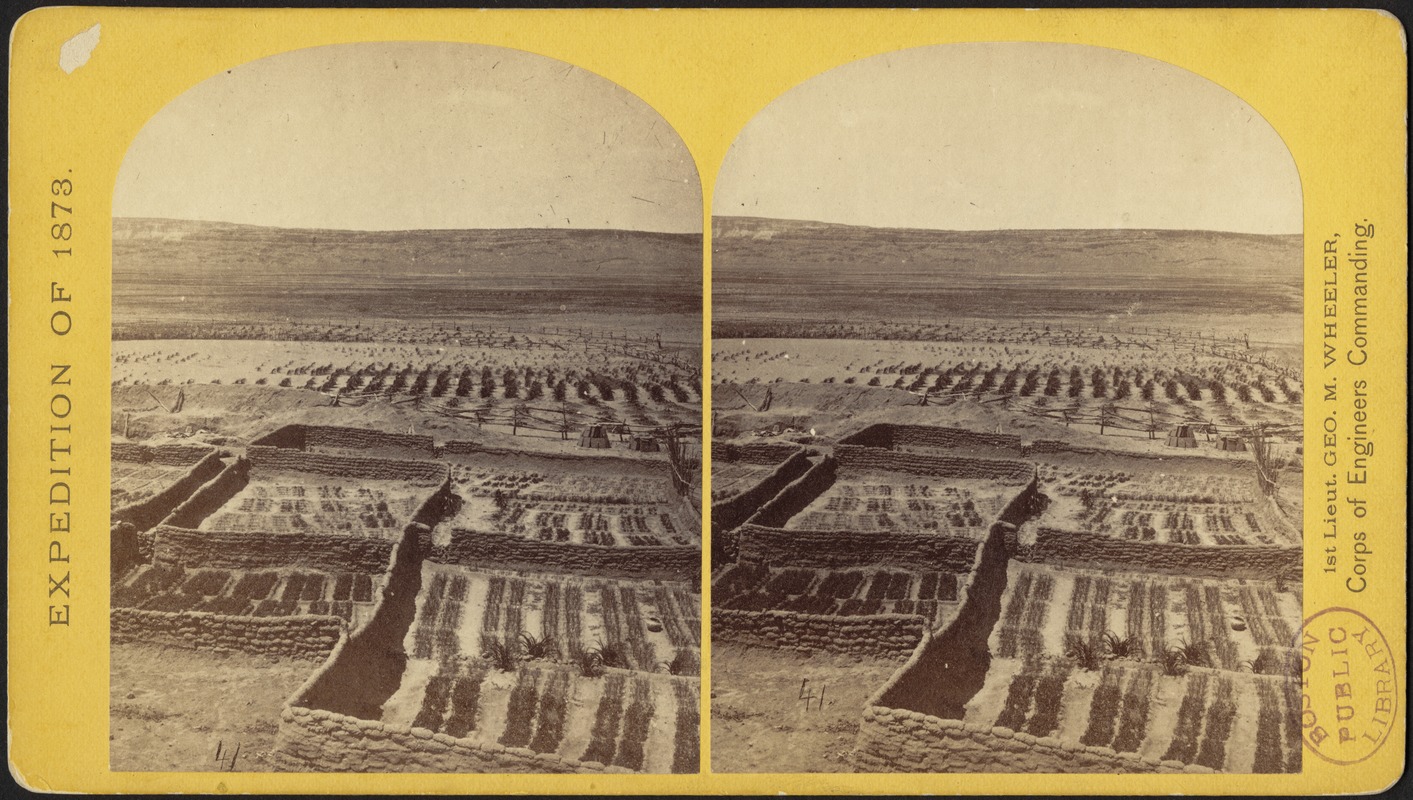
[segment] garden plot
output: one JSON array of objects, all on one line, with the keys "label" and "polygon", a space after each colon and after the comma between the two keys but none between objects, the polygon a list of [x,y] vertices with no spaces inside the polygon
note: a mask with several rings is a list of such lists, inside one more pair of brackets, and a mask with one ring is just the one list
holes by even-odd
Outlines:
[{"label": "garden plot", "polygon": [[652,672],[679,659],[695,662],[700,638],[699,596],[690,593],[685,585],[674,582],[582,579],[506,572],[479,572],[456,566],[423,563],[422,589],[417,599],[414,621],[403,644],[411,660],[440,663],[464,656],[477,657],[497,645],[550,661],[572,662],[583,652],[597,651],[614,667]]},{"label": "garden plot", "polygon": [[179,466],[150,462],[143,463],[112,460],[111,465],[111,508],[117,509],[145,500],[174,484],[193,469],[191,464]]},{"label": "garden plot", "polygon": [[1280,517],[1259,493],[1253,468],[1251,475],[1132,472],[1122,470],[1090,471],[1080,468],[1047,465],[1041,468],[1041,481],[1053,502],[1043,518],[1050,526],[1071,530],[1081,530],[1129,540],[1209,546],[1244,545],[1276,545],[1298,543],[1298,537],[1290,524]]},{"label": "garden plot", "polygon": [[609,670],[590,675],[565,667],[534,660],[502,670],[481,659],[460,658],[440,663],[400,689],[385,705],[382,722],[417,727],[448,735],[558,755],[565,759],[596,762],[649,773],[697,772],[699,687],[697,679]]},{"label": "garden plot", "polygon": [[112,587],[112,607],[171,612],[197,611],[233,616],[278,617],[307,615],[336,616],[348,621],[356,628],[369,618],[383,581],[382,577],[359,573],[330,573],[297,568],[258,570],[184,569],[180,566],[141,565],[131,571]]},{"label": "garden plot", "polygon": [[1122,659],[1102,661],[1086,669],[1073,658],[996,658],[981,690],[966,706],[965,722],[985,727],[998,726],[1040,737],[1052,737],[1065,744],[1106,747],[1152,759],[1172,760],[1237,773],[1298,772],[1301,761],[1299,682],[1291,678],[1195,668],[1171,674],[1160,666]]},{"label": "garden plot", "polygon": [[397,538],[433,489],[405,482],[346,478],[288,472],[252,473],[250,482],[218,511],[202,522],[199,529],[215,531],[294,533],[303,532],[341,534],[389,539]]},{"label": "garden plot", "polygon": [[508,533],[540,541],[611,546],[692,546],[700,541],[700,526],[674,494],[666,474],[605,474],[582,470],[566,471],[558,465],[546,465],[543,471],[458,465],[453,468],[453,485],[462,502],[456,512],[439,529],[445,537],[454,529]]},{"label": "garden plot", "polygon": [[1010,563],[1001,614],[988,642],[992,654],[1001,659],[1056,658],[1074,654],[1078,642],[1092,649],[1099,658],[1109,654],[1157,663],[1172,650],[1181,650],[1188,665],[1275,675],[1288,668],[1295,656],[1296,634],[1302,617],[1300,593],[1262,581],[1209,581],[1096,571],[1059,570]]},{"label": "garden plot", "polygon": [[1009,499],[1002,492],[1006,487],[988,481],[952,478],[936,483],[929,483],[915,475],[882,471],[852,473],[841,471],[839,478],[803,511],[790,519],[784,527],[793,530],[897,531],[981,538],[1000,515]]},{"label": "garden plot", "polygon": [[840,570],[777,568],[748,563],[736,563],[723,570],[713,581],[713,605],[718,608],[751,611],[782,610],[808,614],[845,617],[884,614],[916,614],[925,618],[931,627],[958,601],[960,586],[969,576],[933,571],[916,572],[893,569],[858,569]]}]

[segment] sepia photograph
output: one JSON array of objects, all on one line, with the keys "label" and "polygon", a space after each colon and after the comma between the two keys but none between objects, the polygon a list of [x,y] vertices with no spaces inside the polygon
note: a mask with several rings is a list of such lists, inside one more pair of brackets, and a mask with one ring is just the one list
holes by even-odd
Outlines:
[{"label": "sepia photograph", "polygon": [[936,45],[870,56],[809,78],[764,107],[736,138],[717,176],[712,205],[711,758],[715,772],[1076,773],[1297,773],[1302,770],[1300,656],[1303,551],[1302,192],[1295,160],[1268,120],[1229,89],[1184,69],[1134,53],[1083,45],[1015,42]]},{"label": "sepia photograph", "polygon": [[612,81],[562,61],[499,46],[408,41],[330,45],[285,52],[215,72],[155,112],[126,150],[113,198],[111,507],[112,511],[110,769],[125,772],[698,773],[699,766],[702,540],[702,194],[695,163],[679,135],[650,105]]}]

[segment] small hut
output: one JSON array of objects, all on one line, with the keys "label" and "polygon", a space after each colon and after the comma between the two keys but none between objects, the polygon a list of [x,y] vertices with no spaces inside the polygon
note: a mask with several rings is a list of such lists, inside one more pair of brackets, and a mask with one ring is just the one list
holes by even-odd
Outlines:
[{"label": "small hut", "polygon": [[1168,434],[1166,440],[1166,445],[1170,447],[1189,448],[1197,448],[1198,445],[1192,425],[1180,424],[1171,430]]},{"label": "small hut", "polygon": [[657,441],[654,437],[645,435],[635,435],[631,437],[630,450],[641,452],[660,452],[660,447]]},{"label": "small hut", "polygon": [[584,448],[607,449],[611,446],[608,434],[604,425],[598,424],[591,424],[582,431],[579,442],[579,446]]},{"label": "small hut", "polygon": [[1227,436],[1221,436],[1218,442],[1218,449],[1231,452],[1243,452],[1247,451],[1246,443],[1239,437]]}]

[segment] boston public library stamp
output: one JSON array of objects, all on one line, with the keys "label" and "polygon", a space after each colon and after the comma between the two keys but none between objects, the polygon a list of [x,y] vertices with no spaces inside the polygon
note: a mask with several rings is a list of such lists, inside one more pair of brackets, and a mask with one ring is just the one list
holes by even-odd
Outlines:
[{"label": "boston public library stamp", "polygon": [[9,582],[11,774],[40,791],[347,793],[1294,794],[1380,791],[1401,775],[1406,737],[1406,56],[1399,22],[1371,11],[677,10],[220,10],[60,7],[28,12],[11,29]]}]

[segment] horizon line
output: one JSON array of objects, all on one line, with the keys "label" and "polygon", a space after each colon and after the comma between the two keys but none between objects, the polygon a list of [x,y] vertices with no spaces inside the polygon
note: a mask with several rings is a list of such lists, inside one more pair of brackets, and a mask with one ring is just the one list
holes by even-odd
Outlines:
[{"label": "horizon line", "polygon": [[1289,232],[1259,232],[1210,228],[1150,227],[1022,227],[1000,228],[931,228],[927,227],[874,225],[855,222],[839,222],[816,219],[738,214],[712,214],[713,223],[719,219],[750,219],[808,223],[831,226],[864,228],[876,230],[917,231],[948,233],[989,233],[1023,231],[1152,231],[1206,233],[1222,233],[1255,236],[1304,236],[1304,230]]}]

